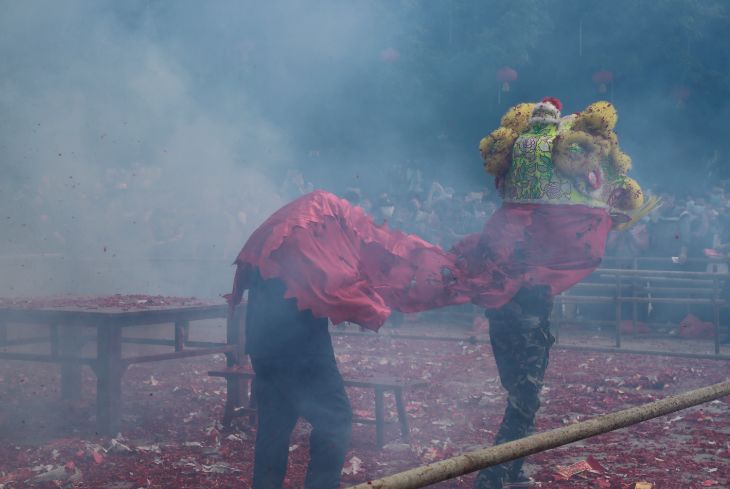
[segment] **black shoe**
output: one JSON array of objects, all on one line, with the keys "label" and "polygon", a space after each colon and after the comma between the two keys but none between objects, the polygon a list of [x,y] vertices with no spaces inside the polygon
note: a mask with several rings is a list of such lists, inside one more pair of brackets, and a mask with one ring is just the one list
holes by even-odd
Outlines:
[{"label": "black shoe", "polygon": [[526,476],[521,469],[518,475],[508,482],[504,482],[502,486],[503,489],[530,489],[540,487],[541,485],[540,483],[535,481],[531,478]]},{"label": "black shoe", "polygon": [[529,489],[538,488],[542,486],[540,482],[535,482],[532,478],[524,477],[519,480],[508,482],[503,483],[502,489]]},{"label": "black shoe", "polygon": [[483,470],[479,472],[475,481],[474,489],[531,489],[541,487],[541,484],[526,476],[521,469],[517,476],[510,477],[506,470],[503,466],[498,465]]}]

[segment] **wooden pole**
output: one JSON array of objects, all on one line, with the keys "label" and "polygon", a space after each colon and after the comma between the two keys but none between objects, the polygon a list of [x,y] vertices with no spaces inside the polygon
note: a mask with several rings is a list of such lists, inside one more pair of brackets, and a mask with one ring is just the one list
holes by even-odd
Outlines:
[{"label": "wooden pole", "polygon": [[654,402],[605,415],[569,426],[549,431],[492,447],[467,453],[448,459],[412,469],[376,480],[369,481],[352,487],[349,489],[416,489],[505,462],[568,444],[580,440],[626,427],[648,420],[730,395],[730,379],[723,382],[670,397]]}]

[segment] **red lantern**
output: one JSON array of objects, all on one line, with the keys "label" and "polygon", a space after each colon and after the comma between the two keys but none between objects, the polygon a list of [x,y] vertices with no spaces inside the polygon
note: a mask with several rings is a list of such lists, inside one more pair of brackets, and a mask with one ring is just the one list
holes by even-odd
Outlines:
[{"label": "red lantern", "polygon": [[389,63],[393,63],[398,61],[400,57],[399,51],[391,47],[389,47],[380,52],[380,56],[381,60]]},{"label": "red lantern", "polygon": [[509,92],[510,88],[510,82],[514,82],[518,76],[517,71],[510,67],[501,67],[497,72],[496,78],[501,84],[501,90],[505,92]]},{"label": "red lantern", "polygon": [[596,72],[592,75],[592,79],[595,84],[598,85],[598,92],[603,94],[607,92],[607,87],[613,80],[613,73],[605,70],[601,70]]},{"label": "red lantern", "polygon": [[683,108],[687,100],[691,94],[691,90],[688,88],[683,86],[677,88],[673,90],[672,95],[676,103],[676,108]]}]

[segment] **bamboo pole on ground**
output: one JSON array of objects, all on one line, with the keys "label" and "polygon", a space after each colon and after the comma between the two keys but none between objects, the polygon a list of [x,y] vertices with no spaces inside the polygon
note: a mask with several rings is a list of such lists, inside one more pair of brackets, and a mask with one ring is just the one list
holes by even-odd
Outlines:
[{"label": "bamboo pole on ground", "polygon": [[468,453],[385,477],[381,479],[368,481],[352,487],[349,489],[416,489],[453,478],[488,467],[571,443],[580,440],[633,425],[648,420],[730,395],[730,379],[723,382],[670,397],[654,402],[605,415],[569,426],[537,434],[521,439]]}]

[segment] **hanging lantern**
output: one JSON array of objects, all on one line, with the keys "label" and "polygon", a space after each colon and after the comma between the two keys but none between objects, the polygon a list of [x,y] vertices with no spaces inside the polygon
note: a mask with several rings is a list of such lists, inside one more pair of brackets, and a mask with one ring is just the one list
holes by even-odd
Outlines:
[{"label": "hanging lantern", "polygon": [[605,70],[601,70],[593,73],[592,78],[593,82],[597,85],[598,91],[599,93],[603,94],[607,92],[607,87],[613,80],[613,73]]},{"label": "hanging lantern", "polygon": [[381,60],[390,63],[394,63],[398,61],[400,57],[399,51],[391,47],[389,47],[380,52],[380,56]]},{"label": "hanging lantern", "polygon": [[509,92],[510,88],[510,82],[514,82],[518,77],[517,71],[510,67],[502,67],[497,71],[497,75],[496,77],[497,81],[501,83],[501,91],[505,92]]},{"label": "hanging lantern", "polygon": [[685,105],[687,100],[691,94],[691,90],[686,87],[682,86],[677,88],[672,92],[672,96],[676,103],[676,107],[682,109]]}]

